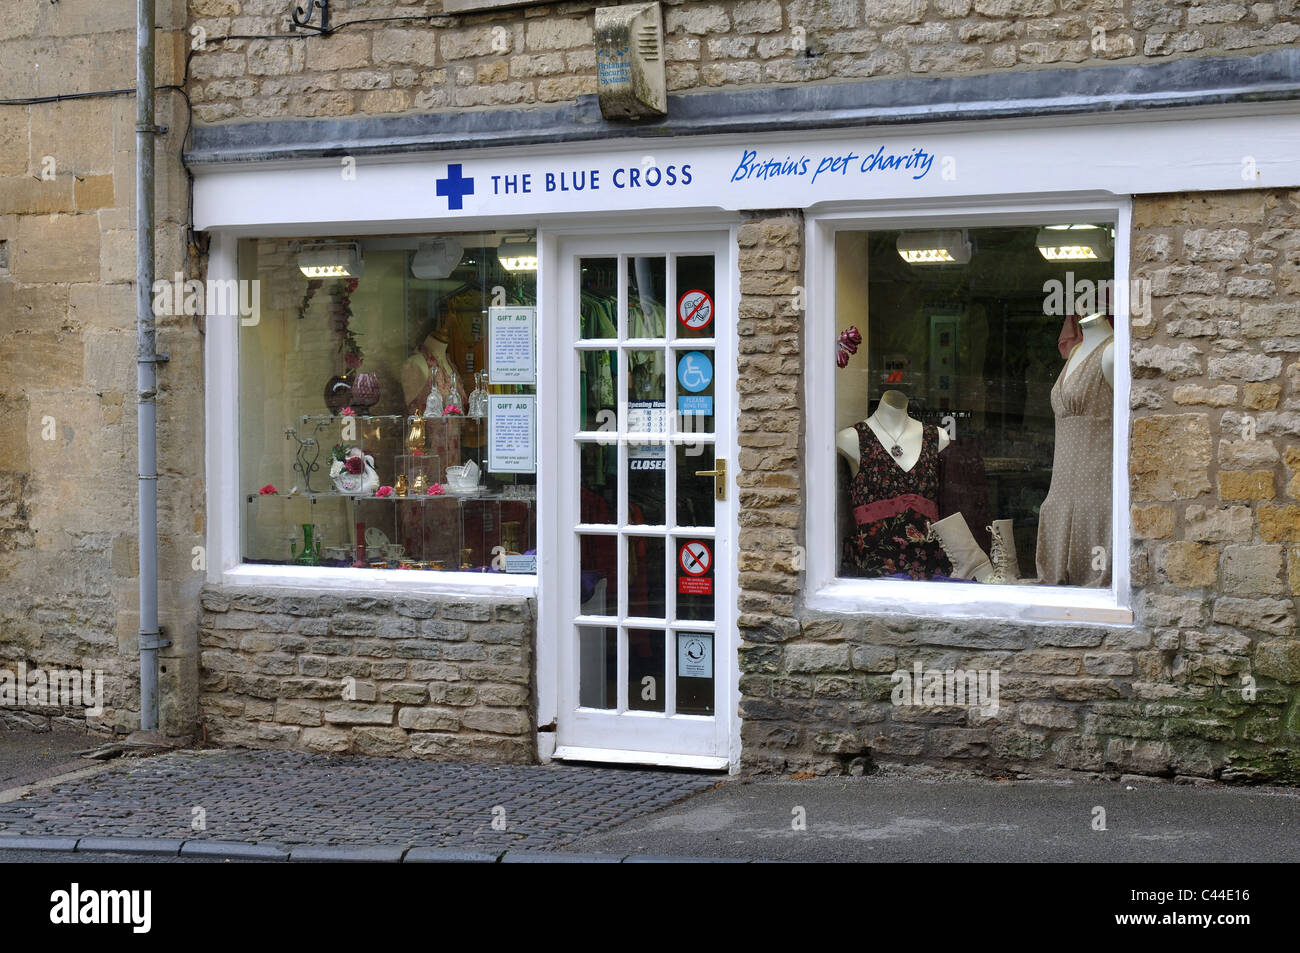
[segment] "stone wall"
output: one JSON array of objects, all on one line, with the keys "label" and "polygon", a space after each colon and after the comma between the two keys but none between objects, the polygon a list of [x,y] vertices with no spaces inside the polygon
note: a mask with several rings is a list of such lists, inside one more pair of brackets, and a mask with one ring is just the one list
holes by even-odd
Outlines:
[{"label": "stone wall", "polygon": [[[0,103],[0,456],[0,669],[90,669],[104,672],[106,711],[92,718],[74,709],[63,714],[102,731],[126,732],[139,727],[135,400],[134,95],[117,95],[58,102]],[[163,681],[162,726],[183,735],[194,725],[193,669],[175,656],[193,655],[197,627],[194,606],[202,574],[192,568],[192,549],[202,543],[202,355],[195,318],[162,318],[157,341],[172,361],[160,371],[159,428],[162,621],[175,644]],[[0,23],[0,101],[134,88],[135,5],[65,0],[58,3],[5,3]],[[183,268],[187,189],[178,157],[184,115],[175,92],[158,94],[158,121],[176,131],[160,139],[157,188],[159,276]],[[186,10],[180,1],[158,3],[158,82],[177,82]],[[0,723],[45,728],[58,710],[28,707],[0,712]]]},{"label": "stone wall", "polygon": [[[740,635],[743,763],[758,771],[857,772],[877,761],[909,762],[995,774],[1085,771],[1300,783],[1300,645],[1295,624],[1300,572],[1300,192],[1253,191],[1135,198],[1133,268],[1135,300],[1152,304],[1133,317],[1131,467],[1133,584],[1138,620],[1133,627],[985,622],[809,612],[800,606],[798,572],[799,510],[790,499],[742,488]],[[743,487],[799,487],[803,469],[788,433],[798,428],[797,326],[785,302],[799,272],[782,273],[777,249],[798,260],[777,217],[746,224],[741,233],[742,275],[740,383]],[[998,710],[893,704],[894,671],[913,672],[918,662],[924,670],[997,671],[1000,677]],[[769,374],[793,374],[794,394],[770,389]]]},{"label": "stone wall", "polygon": [[253,747],[291,747],[321,752],[519,763],[536,762],[534,670],[535,614],[532,600],[505,601],[478,597],[421,597],[382,598],[281,589],[224,589],[208,585],[201,595],[200,721],[208,742]]},{"label": "stone wall", "polygon": [[[810,83],[837,79],[947,75],[1159,59],[1171,56],[1253,52],[1292,45],[1300,36],[1300,2],[1251,3],[1156,0],[728,0],[717,3],[665,0],[667,87],[676,92],[741,85]],[[189,0],[193,25],[205,31],[208,47],[193,58],[190,88],[199,122],[221,122],[261,117],[369,115],[491,106],[565,102],[596,91],[591,11],[602,3],[550,3],[486,14],[443,16],[439,1],[357,0],[334,20],[400,15],[434,19],[359,24],[326,38],[289,33],[290,38],[222,42],[221,36],[285,34],[289,7],[280,0]]]}]

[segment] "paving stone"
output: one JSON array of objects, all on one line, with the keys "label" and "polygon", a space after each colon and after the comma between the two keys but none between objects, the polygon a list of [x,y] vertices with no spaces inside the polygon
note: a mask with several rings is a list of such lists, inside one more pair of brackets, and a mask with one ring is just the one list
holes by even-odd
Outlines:
[{"label": "paving stone", "polygon": [[[216,751],[184,751],[117,763],[106,772],[57,784],[0,807],[0,850],[11,843],[37,844],[37,838],[70,850],[76,838],[94,830],[95,839],[174,839],[181,856],[225,856],[274,860],[312,856],[305,848],[388,847],[381,860],[397,860],[408,847],[407,862],[454,861],[428,852],[442,850],[464,855],[466,861],[495,862],[505,851],[550,851],[712,787],[718,775],[564,765],[503,765],[233,749]],[[191,830],[195,807],[203,809],[204,831]]]}]

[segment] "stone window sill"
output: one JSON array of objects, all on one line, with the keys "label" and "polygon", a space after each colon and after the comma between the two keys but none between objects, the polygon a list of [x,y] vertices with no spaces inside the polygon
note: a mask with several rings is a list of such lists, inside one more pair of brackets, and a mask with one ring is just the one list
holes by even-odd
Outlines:
[{"label": "stone window sill", "polygon": [[520,598],[537,597],[537,577],[533,575],[509,576],[497,573],[442,572],[371,569],[353,569],[245,564],[223,571],[220,582],[229,586],[272,587],[291,588],[373,595],[394,594],[476,595]]},{"label": "stone window sill", "polygon": [[994,586],[972,583],[931,583],[903,580],[837,579],[806,595],[805,605],[807,609],[847,613],[903,615],[914,617],[958,618],[1042,623],[1132,625],[1134,620],[1131,609],[1120,603],[1113,589],[1094,590],[1064,587],[1030,586]]}]

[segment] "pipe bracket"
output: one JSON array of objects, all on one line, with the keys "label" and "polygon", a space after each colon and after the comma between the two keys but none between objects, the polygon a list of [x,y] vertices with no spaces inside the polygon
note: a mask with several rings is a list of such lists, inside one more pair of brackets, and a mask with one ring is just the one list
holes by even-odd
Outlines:
[{"label": "pipe bracket", "polygon": [[148,632],[141,630],[139,633],[139,648],[144,651],[155,650],[169,647],[174,643],[169,639],[165,638],[165,629],[160,625],[156,631]]}]

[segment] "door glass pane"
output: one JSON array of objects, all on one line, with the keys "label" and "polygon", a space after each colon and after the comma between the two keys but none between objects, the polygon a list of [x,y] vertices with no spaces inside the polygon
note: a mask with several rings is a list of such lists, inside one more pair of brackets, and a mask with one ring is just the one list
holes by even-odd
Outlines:
[{"label": "door glass pane", "polygon": [[664,635],[663,631],[633,629],[628,631],[628,709],[633,710],[664,712],[665,708],[664,676],[665,670]]},{"label": "door glass pane", "polygon": [[[627,523],[662,524],[664,519],[666,445],[660,437],[629,439],[627,450],[628,506]],[[667,427],[664,393],[663,366],[663,352],[659,350],[629,350],[627,354],[628,396],[627,431],[655,434],[665,434]]]},{"label": "door glass pane", "polygon": [[676,711],[681,714],[710,715],[714,714],[714,637],[711,633],[677,632],[675,638],[677,652],[676,659]]},{"label": "door glass pane", "polygon": [[665,613],[665,541],[664,537],[628,536],[626,542],[627,554],[628,616],[662,619]]},{"label": "door glass pane", "polygon": [[713,352],[709,350],[676,350],[672,352],[673,364],[673,384],[676,396],[674,403],[678,417],[677,426],[679,431],[689,433],[712,433],[714,426],[714,403],[716,371]]},{"label": "door glass pane", "polygon": [[665,364],[663,351],[658,349],[634,350],[627,351],[627,390],[630,412],[639,407],[645,412],[643,418],[632,414],[629,420],[628,430],[650,430],[661,432],[666,429],[665,410]]},{"label": "door glass pane", "polygon": [[615,431],[617,427],[617,373],[616,352],[611,350],[579,351],[578,359],[579,363],[578,423],[580,430],[593,431]]},{"label": "door glass pane", "polygon": [[649,457],[632,453],[639,448],[628,446],[628,506],[627,523],[641,525],[663,525],[665,521],[665,492],[666,484],[663,455],[666,449],[662,446],[644,448],[653,454]]},{"label": "door glass pane", "polygon": [[715,296],[714,257],[707,256],[684,256],[676,259],[676,296],[674,319],[674,333],[679,338],[713,337],[715,333]]},{"label": "door glass pane", "polygon": [[618,590],[617,585],[618,537],[613,535],[599,535],[591,534],[579,536],[580,559],[579,588],[579,613],[585,615],[616,615]]},{"label": "door glass pane", "polygon": [[676,523],[680,526],[714,527],[715,483],[713,476],[696,476],[697,472],[714,470],[715,450],[711,444],[699,442],[676,446]]},{"label": "door glass pane", "polygon": [[662,257],[633,257],[628,259],[628,289],[627,338],[661,338],[665,337],[666,313],[666,260]]},{"label": "door glass pane", "polygon": [[579,318],[579,337],[587,339],[617,338],[617,258],[584,258],[579,260],[580,277]]},{"label": "door glass pane", "polygon": [[578,627],[579,649],[579,705],[586,708],[613,709],[617,703],[617,630],[612,627],[587,627]]},{"label": "door glass pane", "polygon": [[714,617],[714,592],[716,572],[714,546],[714,541],[708,538],[676,537],[674,549],[677,601],[677,618],[684,619],[712,621]]},{"label": "door glass pane", "polygon": [[618,474],[617,467],[617,446],[594,443],[583,443],[579,445],[580,463],[580,518],[581,523],[604,524],[615,524],[617,515]]}]

